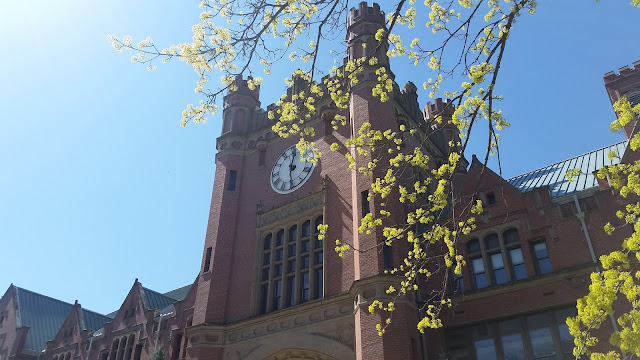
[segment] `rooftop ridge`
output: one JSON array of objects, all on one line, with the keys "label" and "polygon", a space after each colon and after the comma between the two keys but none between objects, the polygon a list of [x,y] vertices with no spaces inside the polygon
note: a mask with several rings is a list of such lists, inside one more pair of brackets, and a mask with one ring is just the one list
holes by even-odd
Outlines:
[{"label": "rooftop ridge", "polygon": [[[47,295],[43,295],[43,294],[14,285],[16,289],[20,291],[24,291],[35,295],[55,301],[71,307],[75,305],[59,299],[57,299]],[[82,307],[83,311],[87,311],[98,315],[108,317],[107,315],[98,312]]]},{"label": "rooftop ridge", "polygon": [[[581,158],[587,155],[595,153],[602,150],[623,144],[628,142],[628,140],[624,140],[619,142],[605,146],[585,153],[568,158],[564,160],[558,161],[554,163],[529,171],[525,173],[520,174],[507,179],[505,180],[508,182],[521,177],[527,175],[537,172],[543,169],[549,168],[575,159]],[[623,154],[617,154],[620,156]]]}]

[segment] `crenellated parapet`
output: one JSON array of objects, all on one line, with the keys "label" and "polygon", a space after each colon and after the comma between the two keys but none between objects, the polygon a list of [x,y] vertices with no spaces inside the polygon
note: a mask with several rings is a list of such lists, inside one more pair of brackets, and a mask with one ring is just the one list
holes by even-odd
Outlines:
[{"label": "crenellated parapet", "polygon": [[362,2],[358,3],[358,8],[354,8],[350,9],[347,23],[349,28],[361,22],[370,22],[384,24],[385,22],[385,16],[384,12],[380,10],[379,4],[373,2],[372,6],[368,6],[367,2]]},{"label": "crenellated parapet", "polygon": [[[385,15],[378,4],[374,2],[371,7],[365,2],[360,2],[358,7],[350,10],[348,18],[346,40],[349,47],[349,59],[353,60],[374,55],[378,58],[379,64],[389,66],[389,60],[387,55],[388,43],[381,44],[374,38],[379,29],[386,29]],[[374,49],[378,49],[377,53],[373,54]]]},{"label": "crenellated parapet", "polygon": [[640,91],[640,60],[633,63],[632,67],[626,66],[619,68],[617,72],[611,71],[604,75],[604,79],[605,87],[609,95],[612,104],[614,103],[622,97]]},{"label": "crenellated parapet", "polygon": [[[626,96],[633,106],[634,105],[640,103],[640,61],[637,61],[632,64],[632,67],[626,66],[622,67],[617,70],[617,73],[613,71],[609,72],[604,75],[604,83],[611,102],[613,104],[621,98]],[[635,130],[637,121],[631,121],[623,129],[624,134],[629,138],[637,131]]]},{"label": "crenellated parapet", "polygon": [[226,95],[225,94],[225,99],[239,95],[244,95],[252,97],[254,100],[259,102],[260,85],[255,85],[254,90],[250,89],[248,82],[253,77],[248,77],[247,79],[243,79],[242,75],[237,75],[233,83],[233,87],[229,89]]},{"label": "crenellated parapet", "polygon": [[455,110],[454,104],[448,99],[444,101],[442,98],[436,98],[434,103],[428,102],[425,107],[423,111],[424,116],[425,120],[429,123],[433,122],[437,116],[441,116],[444,121],[440,124],[434,123],[433,125],[440,127],[446,125],[447,121],[450,120]]},{"label": "crenellated parapet", "polygon": [[619,68],[616,73],[615,71],[610,71],[604,75],[604,79],[605,85],[615,82],[630,76],[640,76],[640,59],[632,64],[632,67],[626,66]]}]

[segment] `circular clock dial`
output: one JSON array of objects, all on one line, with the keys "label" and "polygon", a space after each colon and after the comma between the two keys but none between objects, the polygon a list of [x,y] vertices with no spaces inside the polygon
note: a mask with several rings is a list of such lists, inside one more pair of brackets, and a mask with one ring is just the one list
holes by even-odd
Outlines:
[{"label": "circular clock dial", "polygon": [[315,163],[310,160],[315,158],[313,153],[313,149],[306,149],[303,162],[302,157],[295,144],[282,153],[275,163],[270,176],[270,182],[274,191],[281,194],[286,194],[294,191],[303,185],[307,181],[315,167]]}]

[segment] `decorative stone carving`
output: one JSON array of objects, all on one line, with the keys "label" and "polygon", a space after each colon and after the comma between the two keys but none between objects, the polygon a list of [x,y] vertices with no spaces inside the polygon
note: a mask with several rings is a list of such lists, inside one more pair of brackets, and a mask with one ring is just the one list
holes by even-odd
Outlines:
[{"label": "decorative stone carving", "polygon": [[321,206],[324,201],[324,194],[320,192],[294,202],[269,211],[263,214],[259,214],[257,223],[259,227],[263,227],[287,218],[298,215],[311,209]]}]

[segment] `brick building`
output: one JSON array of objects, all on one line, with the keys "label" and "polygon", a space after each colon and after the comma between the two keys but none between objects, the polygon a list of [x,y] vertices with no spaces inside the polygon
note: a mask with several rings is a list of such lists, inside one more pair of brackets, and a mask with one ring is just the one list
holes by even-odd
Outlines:
[{"label": "brick building", "polygon": [[[245,79],[236,79],[237,89],[224,96],[222,134],[217,140],[216,170],[208,225],[199,274],[191,285],[163,294],[143,287],[137,278],[119,310],[104,316],[12,285],[0,301],[0,360],[147,360],[160,348],[169,359],[437,359],[492,359],[569,358],[571,340],[563,320],[574,311],[575,300],[586,293],[589,274],[596,269],[596,257],[619,247],[619,242],[605,235],[602,228],[606,221],[616,222],[614,214],[619,202],[603,181],[598,182],[591,172],[611,163],[606,154],[613,149],[628,159],[626,141],[505,180],[473,158],[470,163],[463,160],[455,179],[455,191],[464,198],[480,197],[486,206],[475,231],[463,239],[461,248],[468,261],[462,275],[452,280],[454,306],[442,316],[446,328],[421,334],[416,331],[421,297],[413,295],[397,301],[392,323],[384,337],[378,337],[375,325],[384,320],[379,314],[370,315],[366,309],[371,300],[388,298],[385,290],[398,279],[383,273],[407,254],[402,244],[361,253],[355,251],[340,259],[330,243],[318,239],[318,224],[329,224],[327,239],[341,239],[359,249],[375,248],[383,237],[379,230],[359,235],[357,228],[362,215],[379,210],[379,198],[368,199],[371,180],[380,174],[367,176],[348,171],[344,153],[329,151],[332,143],[342,143],[366,121],[374,128],[398,130],[401,124],[419,129],[417,137],[405,139],[412,146],[420,144],[434,166],[447,160],[450,140],[457,137],[457,128],[432,122],[437,115],[450,116],[452,108],[440,99],[420,110],[415,87],[410,81],[401,89],[396,83],[390,101],[382,103],[370,92],[377,79],[374,67],[367,67],[353,89],[349,108],[341,112],[350,124],[335,131],[328,122],[337,111],[326,98],[317,103],[318,113],[309,123],[315,130],[315,147],[325,155],[316,163],[302,160],[294,145],[297,140],[277,138],[259,98],[260,89],[250,90]],[[350,12],[347,33],[350,57],[357,58],[376,48],[374,35],[386,20],[378,5],[362,3]],[[637,103],[640,99],[640,62],[604,77],[612,102],[625,95]],[[584,171],[574,183],[567,180],[564,173],[574,167]],[[382,66],[390,65],[383,45],[377,55]],[[401,222],[403,208],[390,209]],[[297,81],[291,91],[306,84]],[[629,137],[635,124],[624,131]]]}]

